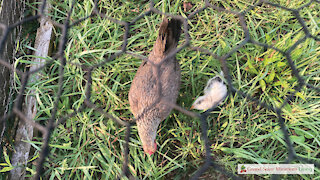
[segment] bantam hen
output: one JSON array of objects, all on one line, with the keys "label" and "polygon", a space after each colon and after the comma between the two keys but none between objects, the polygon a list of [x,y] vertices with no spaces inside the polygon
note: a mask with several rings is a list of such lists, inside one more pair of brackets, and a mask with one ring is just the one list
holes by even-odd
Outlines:
[{"label": "bantam hen", "polygon": [[[192,105],[191,108],[192,109],[202,110],[206,110],[211,108],[219,104],[226,98],[227,94],[227,87],[219,76],[216,76],[208,80],[207,84],[204,90],[204,94],[203,96],[199,96]],[[221,71],[220,75],[223,76],[223,72]]]},{"label": "bantam hen", "polygon": [[[161,121],[165,119],[173,109],[162,101],[155,103],[158,98],[164,99],[168,102],[175,104],[179,93],[181,73],[180,66],[174,55],[172,58],[169,58],[162,62],[159,68],[159,75],[158,73],[161,89],[160,98],[157,93],[159,89],[156,79],[157,75],[155,69],[157,68],[147,61],[146,61],[141,64],[132,82],[129,92],[129,98],[130,108],[137,121],[136,120],[139,135],[145,152],[151,155],[156,152],[157,146],[155,141],[158,127]],[[148,58],[152,63],[156,65],[166,58],[168,54],[176,49],[179,39],[181,31],[181,21],[174,19],[169,20],[165,18],[162,23],[161,23],[158,36],[151,52]]]}]

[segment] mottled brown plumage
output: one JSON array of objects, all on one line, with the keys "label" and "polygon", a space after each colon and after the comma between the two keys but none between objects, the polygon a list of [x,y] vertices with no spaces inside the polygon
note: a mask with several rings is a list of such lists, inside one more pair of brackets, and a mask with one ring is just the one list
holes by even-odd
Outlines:
[{"label": "mottled brown plumage", "polygon": [[[167,117],[171,113],[172,108],[160,101],[159,103],[155,104],[154,103],[157,99],[157,88],[155,68],[151,64],[150,62],[143,62],[139,68],[133,80],[129,93],[129,101],[131,110],[137,120],[138,133],[142,142],[144,151],[151,155],[156,151],[156,145],[155,140],[158,127],[161,121]],[[155,64],[157,64],[163,60],[169,53],[176,49],[181,30],[181,21],[173,19],[169,21],[165,18],[160,26],[159,33],[153,49],[148,58],[151,61]],[[170,102],[175,103],[179,93],[181,72],[179,64],[175,57],[170,58],[161,64],[159,73],[160,75],[159,79],[161,83],[161,98],[163,98]],[[145,111],[145,113],[141,112]]]}]

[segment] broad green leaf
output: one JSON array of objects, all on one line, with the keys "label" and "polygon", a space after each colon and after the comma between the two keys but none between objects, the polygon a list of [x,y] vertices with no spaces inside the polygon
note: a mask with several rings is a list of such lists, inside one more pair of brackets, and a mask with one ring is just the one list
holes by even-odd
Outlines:
[{"label": "broad green leaf", "polygon": [[0,172],[7,172],[12,170],[13,168],[14,170],[14,166],[9,166],[11,167],[4,167],[4,168],[0,170]]},{"label": "broad green leaf", "polygon": [[221,127],[223,130],[228,124],[228,122],[225,122]]},{"label": "broad green leaf", "polygon": [[284,66],[286,66],[286,63],[284,62],[279,61],[281,62],[276,63],[277,67],[280,68]]},{"label": "broad green leaf", "polygon": [[221,45],[222,48],[226,48],[227,45],[226,44],[222,39],[219,39],[219,41]]},{"label": "broad green leaf", "polygon": [[265,34],[267,44],[268,43],[272,41],[272,39],[271,39],[269,34]]},{"label": "broad green leaf", "polygon": [[300,143],[304,143],[305,139],[304,136],[292,136],[294,135],[290,136],[290,138],[293,142]]},{"label": "broad green leaf", "polygon": [[26,171],[29,171],[32,175],[36,174],[36,171],[30,168],[26,167]]},{"label": "broad green leaf", "polygon": [[274,56],[270,58],[269,57],[264,59],[263,61],[264,65],[265,66],[266,66],[278,60],[279,59],[275,56]]},{"label": "broad green leaf", "polygon": [[27,161],[30,162],[34,160],[39,157],[39,153],[37,153],[38,154],[31,159]]},{"label": "broad green leaf", "polygon": [[10,162],[10,161],[9,157],[5,151],[3,151],[3,154],[5,158],[6,163],[10,166],[12,166]]},{"label": "broad green leaf", "polygon": [[260,80],[259,83],[261,87],[261,88],[264,92],[266,88],[266,84],[264,80]]},{"label": "broad green leaf", "polygon": [[305,136],[303,137],[310,139],[312,139],[316,136],[314,136],[312,131],[306,131],[298,128],[294,128],[295,131],[297,135],[301,136]]},{"label": "broad green leaf", "polygon": [[282,82],[280,81],[278,81],[273,84],[274,86],[278,86],[282,85]]},{"label": "broad green leaf", "polygon": [[281,84],[284,89],[288,89],[290,85],[285,81],[281,81]]},{"label": "broad green leaf", "polygon": [[300,92],[296,92],[295,95],[299,97],[305,101],[306,101],[305,96]]},{"label": "broad green leaf", "polygon": [[264,134],[266,135],[261,135],[254,139],[253,139],[250,141],[242,145],[242,148],[244,148],[248,145],[253,143],[259,141],[269,138],[273,135],[271,134]]},{"label": "broad green leaf", "polygon": [[[248,58],[247,63],[248,71],[251,73],[255,74],[259,74],[255,67],[253,65],[251,60],[249,59],[251,58]],[[246,56],[249,57],[249,56],[250,55]]]},{"label": "broad green leaf", "polygon": [[275,70],[273,69],[266,79],[264,80],[268,83],[272,82],[275,76]]}]

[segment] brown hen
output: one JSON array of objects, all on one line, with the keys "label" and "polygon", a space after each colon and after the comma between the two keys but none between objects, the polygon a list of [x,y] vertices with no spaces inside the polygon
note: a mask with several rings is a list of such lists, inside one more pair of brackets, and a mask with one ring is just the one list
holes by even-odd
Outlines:
[{"label": "brown hen", "polygon": [[[156,140],[157,129],[161,121],[165,119],[170,113],[172,109],[161,100],[165,100],[172,103],[175,103],[179,93],[181,73],[179,64],[174,55],[172,58],[167,59],[161,63],[159,70],[159,78],[161,86],[161,92],[160,97],[161,99],[157,104],[158,95],[158,91],[156,79],[156,68],[151,63],[146,61],[141,64],[132,82],[129,94],[129,101],[131,110],[137,120],[138,133],[142,142],[144,151],[151,155],[156,151]],[[176,49],[179,39],[181,31],[181,21],[173,19],[169,21],[165,18],[160,26],[159,33],[153,49],[148,58],[153,64],[159,64],[168,54]]]}]

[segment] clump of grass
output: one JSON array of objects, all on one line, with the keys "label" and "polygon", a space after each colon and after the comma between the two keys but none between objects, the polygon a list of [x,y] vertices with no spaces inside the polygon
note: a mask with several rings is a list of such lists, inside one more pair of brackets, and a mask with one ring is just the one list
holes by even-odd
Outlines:
[{"label": "clump of grass", "polygon": [[[45,165],[46,169],[45,176],[51,179],[85,179],[107,179],[116,177],[122,170],[125,128],[108,119],[95,110],[87,108],[68,119],[54,130],[50,143],[50,155]],[[285,142],[277,120],[276,113],[258,106],[236,93],[229,96],[221,106],[207,118],[209,128],[208,133],[213,157],[220,164],[224,165],[226,169],[236,173],[238,163],[279,163],[284,161],[288,155]],[[204,148],[201,136],[199,121],[177,111],[173,112],[159,127],[157,141],[159,148],[157,153],[151,157],[144,154],[137,133],[136,126],[132,127],[130,139],[129,169],[131,173],[141,179],[187,178],[203,164]],[[85,100],[86,70],[79,65],[92,66],[104,62],[104,57],[120,51],[125,29],[107,19],[94,16],[70,28],[67,46],[64,52],[67,59],[64,76],[63,91],[58,107],[58,118],[65,117],[81,107]],[[279,106],[298,84],[285,59],[280,53],[251,44],[247,44],[231,55],[227,63],[235,87],[273,106]],[[104,63],[92,71],[92,86],[91,101],[106,112],[125,120],[132,120],[127,97],[131,82],[137,69],[142,61],[127,54],[123,54],[112,61]],[[282,110],[295,150],[299,156],[317,160],[319,156],[320,139],[319,94],[307,88],[302,88],[290,102]],[[233,15],[208,8],[195,16],[189,23],[189,27],[192,45],[208,49],[215,54],[222,56],[227,53],[244,39],[244,33],[239,23],[239,19]],[[263,5],[247,13],[246,19],[251,37],[257,41],[273,45],[285,51],[304,35],[299,24],[288,12],[268,5]],[[177,104],[188,109],[196,96],[200,96],[208,79],[222,70],[219,61],[210,56],[186,48],[177,54],[182,70],[182,84]],[[127,50],[142,55],[148,55],[154,43],[162,16],[154,14],[144,17],[131,26]],[[28,86],[28,88],[37,90],[39,107],[35,120],[44,122],[50,118],[58,83],[57,84],[59,62],[55,61],[45,69],[41,82]],[[300,73],[308,83],[319,86],[319,42],[308,39],[292,52],[291,56]],[[147,3],[108,1],[99,1],[98,9],[107,16],[126,21],[130,21],[145,11],[148,7]],[[305,19],[309,29],[314,34],[320,33],[319,24],[320,18],[316,15],[319,5],[315,3],[309,8],[304,8],[300,15]],[[63,23],[70,8],[70,1],[52,2],[53,6],[50,14],[55,21]],[[155,7],[165,12],[186,16],[187,12],[183,11],[183,2],[157,1]],[[76,4],[70,19],[74,21],[90,14],[93,7],[93,2],[86,1]],[[213,4],[233,10],[242,10],[254,2],[241,1],[218,1]],[[316,167],[314,175],[283,176],[283,178],[311,178],[319,176],[320,172]],[[41,139],[35,137],[30,143],[36,148],[35,158],[41,145]],[[195,1],[191,11],[204,6],[204,2]],[[30,56],[25,55],[18,63],[30,63]],[[302,6],[302,1],[294,0],[289,7]],[[270,175],[249,176],[247,178],[270,178]],[[35,165],[29,164],[29,175],[35,172]],[[212,178],[211,172],[203,174],[203,178]],[[57,37],[60,33],[60,29],[56,29]],[[286,0],[279,3],[285,5]],[[180,43],[184,43],[183,36]]]}]

